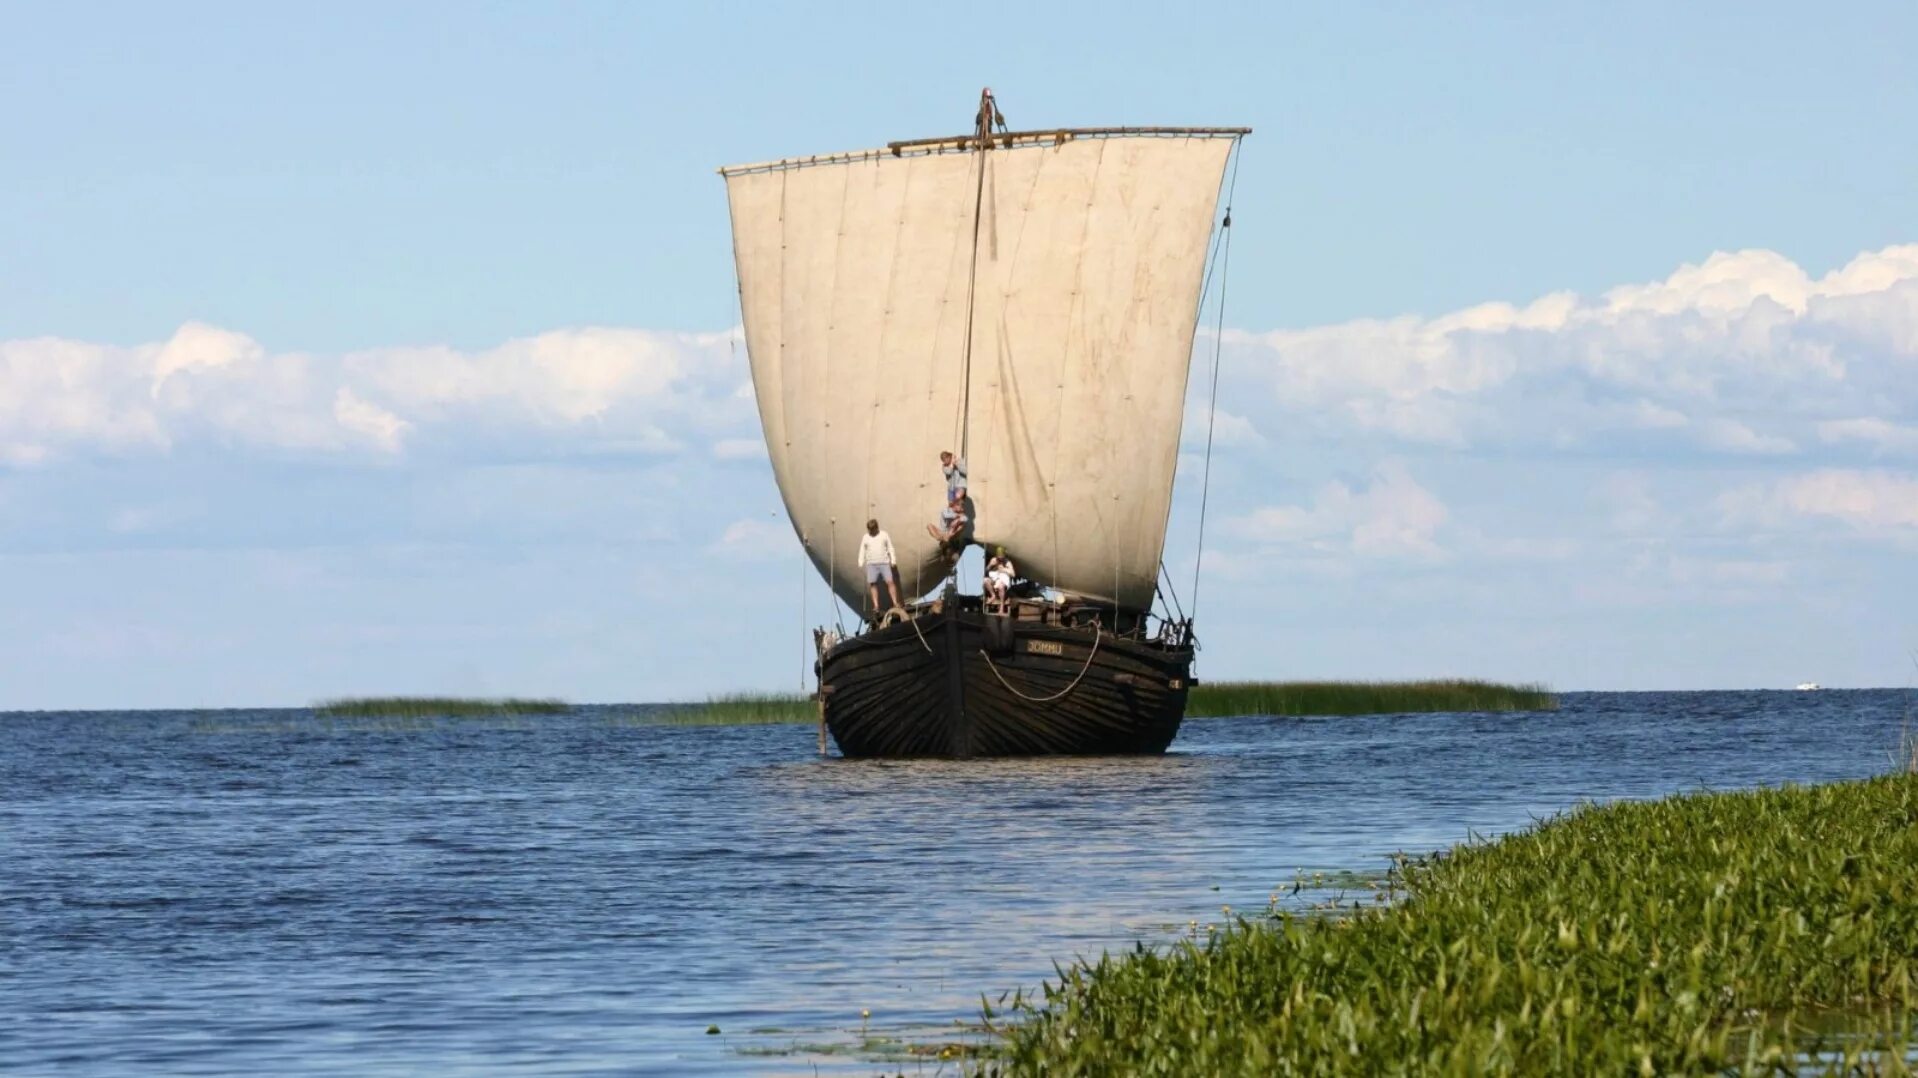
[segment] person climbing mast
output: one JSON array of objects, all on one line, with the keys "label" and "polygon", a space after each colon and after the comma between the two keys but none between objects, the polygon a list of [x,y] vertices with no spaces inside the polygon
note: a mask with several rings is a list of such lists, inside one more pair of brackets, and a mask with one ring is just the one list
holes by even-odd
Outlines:
[{"label": "person climbing mast", "polygon": [[939,455],[942,472],[946,482],[946,503],[940,514],[939,523],[927,525],[928,533],[939,542],[941,554],[945,556],[949,571],[956,566],[959,556],[970,541],[972,527],[976,514],[967,492],[967,472],[964,458],[957,456],[950,450],[943,450]]},{"label": "person climbing mast", "polygon": [[972,524],[965,488],[960,486],[951,496],[947,505],[941,512],[938,523],[926,525],[929,535],[939,543],[940,553],[946,558],[949,568],[956,563],[971,539]]},{"label": "person climbing mast", "polygon": [[938,454],[946,483],[946,497],[948,502],[966,489],[967,483],[966,463],[963,458],[956,457],[949,449]]}]

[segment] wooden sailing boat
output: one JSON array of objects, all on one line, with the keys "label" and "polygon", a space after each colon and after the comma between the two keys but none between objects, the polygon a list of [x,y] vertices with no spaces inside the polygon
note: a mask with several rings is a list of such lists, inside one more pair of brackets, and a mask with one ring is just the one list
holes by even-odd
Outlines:
[{"label": "wooden sailing boat", "polygon": [[[903,594],[929,597],[876,616],[858,635],[816,631],[822,719],[845,756],[970,756],[1163,752],[1182,722],[1194,651],[1189,620],[1152,615],[1171,500],[1185,388],[1220,183],[1242,128],[1105,128],[1009,132],[988,90],[970,134],[890,143],[884,148],[725,168],[744,323],[755,393],[776,479],[797,534],[817,571],[854,610],[869,605],[857,551],[869,517],[891,533]],[[1009,551],[1025,578],[1006,603],[960,594],[944,551],[924,527],[946,502],[939,453],[949,449],[968,462],[973,541]]]}]

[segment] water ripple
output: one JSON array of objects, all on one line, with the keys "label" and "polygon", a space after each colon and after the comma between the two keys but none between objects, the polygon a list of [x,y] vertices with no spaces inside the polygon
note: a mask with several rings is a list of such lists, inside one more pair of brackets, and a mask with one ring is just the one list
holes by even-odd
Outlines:
[{"label": "water ripple", "polygon": [[1580,801],[1860,775],[1884,769],[1907,705],[1897,690],[1817,693],[1573,694],[1555,714],[1215,720],[1190,723],[1171,754],[1155,759],[861,763],[815,758],[810,728],[699,729],[635,726],[626,707],[529,720],[407,725],[328,722],[296,710],[0,715],[0,1071],[119,1073],[464,1072],[871,1073],[873,1043],[939,1036],[976,1014],[978,995],[1038,983],[1059,959],[1171,936],[1234,909],[1258,908],[1300,870],[1338,880],[1379,869],[1394,850],[1424,850],[1524,826]]}]

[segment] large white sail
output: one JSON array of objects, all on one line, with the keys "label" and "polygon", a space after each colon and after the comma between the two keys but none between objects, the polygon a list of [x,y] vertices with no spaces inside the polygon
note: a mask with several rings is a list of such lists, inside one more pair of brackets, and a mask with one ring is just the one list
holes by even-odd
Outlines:
[{"label": "large white sail", "polygon": [[1151,605],[1168,517],[1185,387],[1204,264],[1232,132],[1063,132],[1002,138],[989,152],[968,151],[964,140],[726,169],[746,337],[759,409],[776,477],[795,529],[820,572],[851,605],[864,606],[865,582],[855,560],[865,519],[875,516],[895,539],[905,591],[923,595],[946,572],[926,527],[945,501],[938,452],[967,450],[977,541],[1006,547],[1026,577],[1136,610]]}]

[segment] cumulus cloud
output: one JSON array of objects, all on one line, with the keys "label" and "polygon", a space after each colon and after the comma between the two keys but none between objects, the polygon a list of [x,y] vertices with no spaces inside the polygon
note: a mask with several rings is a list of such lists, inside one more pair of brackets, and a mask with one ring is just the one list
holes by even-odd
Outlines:
[{"label": "cumulus cloud", "polygon": [[[1488,302],[1435,317],[1371,319],[1296,330],[1225,335],[1237,390],[1216,421],[1214,445],[1227,451],[1269,447],[1273,441],[1345,439],[1400,453],[1411,447],[1569,452],[1683,452],[1705,456],[1793,456],[1863,450],[1882,457],[1918,454],[1918,244],[1865,253],[1819,278],[1774,251],[1721,252],[1655,282],[1621,285],[1594,298],[1556,292],[1524,304]],[[0,342],[0,464],[31,467],[73,452],[134,453],[194,443],[379,457],[491,439],[517,446],[545,443],[580,452],[666,452],[699,445],[723,461],[760,456],[746,364],[727,333],[689,334],[600,327],[557,330],[474,351],[438,346],[376,348],[335,357],[276,351],[233,329],[189,321],[167,340],[125,348],[50,337]],[[1184,431],[1187,451],[1203,444],[1205,424],[1195,402]]]},{"label": "cumulus cloud", "polygon": [[761,561],[793,556],[798,549],[792,528],[779,521],[747,518],[733,521],[708,548],[713,553],[736,560]]},{"label": "cumulus cloud", "polygon": [[727,461],[764,459],[768,456],[763,438],[726,438],[714,442],[711,450],[714,458]]},{"label": "cumulus cloud", "polygon": [[387,410],[363,400],[348,386],[341,386],[335,395],[333,416],[343,430],[363,437],[373,446],[390,453],[400,451],[405,434],[413,425]]},{"label": "cumulus cloud", "polygon": [[1223,409],[1216,410],[1208,421],[1206,402],[1194,399],[1183,420],[1183,442],[1187,447],[1202,451],[1207,442],[1208,428],[1215,448],[1256,448],[1266,444],[1266,438],[1248,418]]},{"label": "cumulus cloud", "polygon": [[1337,480],[1320,487],[1310,505],[1267,506],[1228,520],[1226,529],[1233,537],[1261,546],[1383,558],[1408,557],[1430,558],[1442,554],[1435,537],[1450,515],[1444,503],[1414,480],[1402,462],[1388,461],[1378,467],[1367,486],[1359,489]]},{"label": "cumulus cloud", "polygon": [[1817,428],[1819,436],[1823,441],[1830,443],[1861,442],[1871,446],[1876,455],[1903,455],[1918,456],[1918,426],[1897,424],[1878,417],[1862,417],[1821,422]]},{"label": "cumulus cloud", "polygon": [[460,445],[491,438],[523,443],[555,438],[586,452],[670,450],[688,439],[752,431],[750,400],[737,397],[744,366],[719,335],[594,328],[558,330],[473,352],[443,347],[394,347],[330,356],[273,352],[243,333],[191,321],[166,341],[125,348],[50,337],[0,342],[0,462],[22,467],[74,452],[136,453],[196,443],[302,452],[395,455],[424,438]]},{"label": "cumulus cloud", "polygon": [[1742,422],[1726,418],[1714,418],[1699,425],[1700,437],[1703,444],[1712,448],[1738,454],[1785,454],[1795,452],[1797,446],[1790,440],[1781,436],[1760,434]]},{"label": "cumulus cloud", "polygon": [[1719,508],[1734,522],[1775,526],[1804,518],[1838,521],[1869,534],[1907,538],[1918,535],[1918,477],[1885,470],[1822,469],[1732,489],[1719,499]]},{"label": "cumulus cloud", "polygon": [[1262,425],[1324,437],[1381,438],[1427,446],[1575,450],[1672,447],[1708,455],[1786,455],[1809,443],[1882,435],[1882,446],[1903,445],[1897,430],[1829,425],[1868,415],[1918,414],[1918,244],[1864,253],[1818,279],[1782,255],[1760,250],[1720,253],[1652,283],[1620,286],[1594,299],[1556,292],[1523,306],[1490,302],[1434,318],[1370,319],[1297,330],[1227,334],[1232,362],[1265,383],[1266,412],[1284,416]]}]

